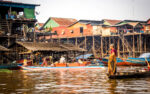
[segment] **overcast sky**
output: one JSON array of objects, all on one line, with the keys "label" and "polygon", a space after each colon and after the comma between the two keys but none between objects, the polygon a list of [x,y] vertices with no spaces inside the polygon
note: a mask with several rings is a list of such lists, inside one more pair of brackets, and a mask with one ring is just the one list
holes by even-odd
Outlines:
[{"label": "overcast sky", "polygon": [[34,3],[42,5],[38,7],[37,6],[36,11],[40,13],[39,14],[37,17],[38,21],[40,22],[44,22],[50,17],[61,17],[68,18],[83,19],[95,20],[108,19],[117,19],[122,20],[126,19],[141,20],[146,20],[150,18],[150,10],[149,12],[150,6],[150,0],[12,0],[15,1],[30,3]]}]

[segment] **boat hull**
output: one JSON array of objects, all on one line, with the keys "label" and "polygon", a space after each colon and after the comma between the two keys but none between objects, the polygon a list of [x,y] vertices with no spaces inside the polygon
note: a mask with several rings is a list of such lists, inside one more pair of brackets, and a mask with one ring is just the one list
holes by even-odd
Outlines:
[{"label": "boat hull", "polygon": [[[124,61],[119,58],[117,58],[117,66],[145,66],[146,65],[146,61],[145,63],[144,59],[140,59],[136,58],[132,59],[134,58],[128,58],[128,59]],[[106,58],[100,60],[102,61],[104,65],[108,65],[108,59],[104,59]]]},{"label": "boat hull", "polygon": [[16,70],[21,68],[21,67],[15,64],[16,65],[11,65],[13,64],[9,65],[0,65],[0,69],[9,69]]},{"label": "boat hull", "polygon": [[150,70],[139,70],[141,71],[129,72],[118,72],[117,74],[113,75],[108,75],[107,73],[108,78],[113,79],[120,79],[131,78],[135,78],[146,77],[150,76]]},{"label": "boat hull", "polygon": [[61,69],[59,70],[66,69],[104,69],[104,67],[102,66],[85,66],[71,67],[45,67],[35,66],[31,66],[23,67],[22,65],[22,69],[25,70],[57,70]]}]

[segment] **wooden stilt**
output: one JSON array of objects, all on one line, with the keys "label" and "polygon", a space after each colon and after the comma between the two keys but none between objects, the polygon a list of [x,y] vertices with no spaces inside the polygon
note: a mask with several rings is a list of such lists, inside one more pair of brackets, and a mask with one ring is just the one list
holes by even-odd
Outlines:
[{"label": "wooden stilt", "polygon": [[103,37],[101,35],[101,55],[103,58]]},{"label": "wooden stilt", "polygon": [[140,36],[140,54],[142,54],[142,35],[140,34],[139,38]]},{"label": "wooden stilt", "polygon": [[133,33],[133,57],[135,57],[135,38]]},{"label": "wooden stilt", "polygon": [[125,50],[124,43],[125,39],[123,34],[123,39],[122,43],[123,49],[123,57],[125,57],[125,52],[124,54]]},{"label": "wooden stilt", "polygon": [[87,49],[86,45],[87,47],[87,41],[86,43],[87,39],[85,35],[85,39],[84,43],[85,41],[84,45],[85,49]]},{"label": "wooden stilt", "polygon": [[118,59],[120,56],[120,39],[118,37],[117,49],[118,55]]},{"label": "wooden stilt", "polygon": [[146,40],[147,40],[147,36],[145,36],[144,41],[144,51],[147,52],[147,47],[146,49],[147,45]]}]

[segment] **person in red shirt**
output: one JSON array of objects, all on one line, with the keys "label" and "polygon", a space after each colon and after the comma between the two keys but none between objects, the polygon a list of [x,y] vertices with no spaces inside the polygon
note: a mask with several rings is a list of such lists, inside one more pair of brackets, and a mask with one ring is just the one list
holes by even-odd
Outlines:
[{"label": "person in red shirt", "polygon": [[45,66],[43,65],[47,66],[47,62],[46,58],[43,58],[43,64],[42,62],[41,66]]},{"label": "person in red shirt", "polygon": [[117,73],[116,69],[116,65],[117,61],[116,63],[117,52],[114,48],[114,44],[111,44],[110,47],[110,51],[111,49],[110,54],[108,64],[108,71],[109,75],[115,75],[116,71]]}]

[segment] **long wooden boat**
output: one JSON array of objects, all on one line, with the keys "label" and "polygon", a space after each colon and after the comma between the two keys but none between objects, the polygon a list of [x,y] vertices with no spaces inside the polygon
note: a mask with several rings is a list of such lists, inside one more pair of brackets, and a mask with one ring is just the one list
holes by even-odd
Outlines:
[{"label": "long wooden boat", "polygon": [[[128,64],[126,62],[119,58],[117,58],[117,66],[127,66]],[[102,58],[100,59],[104,65],[108,65],[108,59],[106,58]]]},{"label": "long wooden boat", "polygon": [[[117,66],[143,66],[147,65],[145,59],[146,58],[134,58],[130,57],[128,59],[124,60],[123,60],[119,58],[117,58]],[[102,58],[101,60],[106,66],[108,63],[108,59],[104,58]],[[147,60],[150,61],[150,59]]]},{"label": "long wooden boat", "polygon": [[27,67],[22,66],[20,67],[24,70],[55,70],[62,69],[60,70],[65,69],[105,69],[104,66],[84,66],[70,67],[50,67],[46,66],[48,67],[34,66],[25,66]]},{"label": "long wooden boat", "polygon": [[10,69],[14,70],[21,69],[19,68],[21,67],[16,64],[2,64],[4,65],[0,65],[0,69]]},{"label": "long wooden boat", "polygon": [[146,69],[141,69],[143,70],[139,70],[132,72],[119,72],[114,75],[108,75],[107,73],[108,78],[113,79],[120,79],[131,78],[135,78],[146,77],[150,76],[150,70],[148,69],[144,70]]},{"label": "long wooden boat", "polygon": [[[146,62],[145,58],[138,58],[128,57],[126,61],[127,64],[130,64],[139,66],[143,66],[147,65]],[[147,59],[148,62],[150,62],[150,59]]]}]

